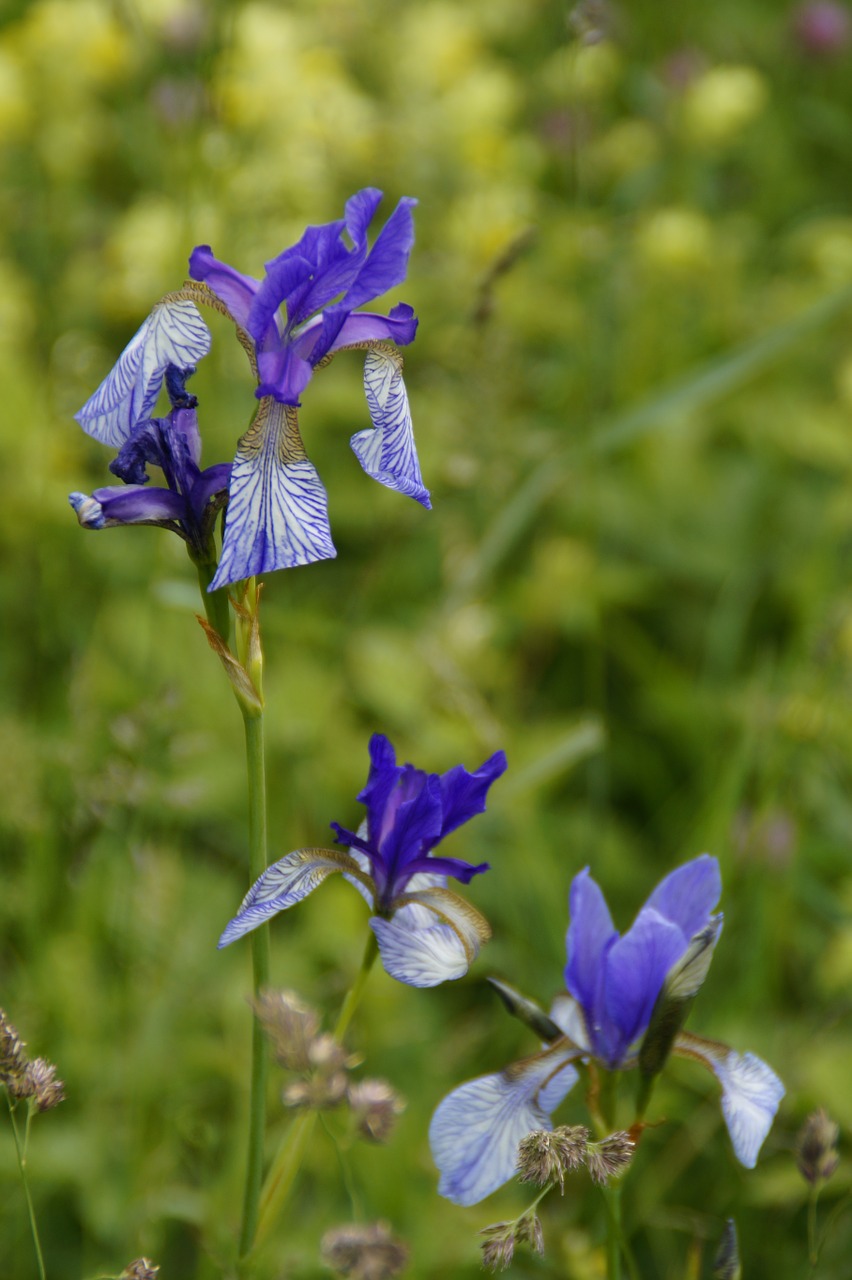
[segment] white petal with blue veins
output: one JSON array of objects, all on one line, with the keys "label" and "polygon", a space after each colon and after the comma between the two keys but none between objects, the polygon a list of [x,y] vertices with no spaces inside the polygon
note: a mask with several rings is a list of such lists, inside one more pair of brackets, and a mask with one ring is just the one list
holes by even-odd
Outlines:
[{"label": "white petal with blue veins", "polygon": [[771,1068],[752,1053],[740,1054],[719,1043],[708,1041],[688,1033],[680,1033],[675,1043],[675,1053],[700,1059],[716,1076],[722,1087],[722,1110],[737,1159],[747,1168],[754,1168],[761,1147],[770,1129],[785,1091],[783,1084]]},{"label": "white petal with blue veins", "polygon": [[236,916],[231,920],[221,936],[218,946],[222,948],[257,927],[272,916],[294,905],[309,895],[330,875],[336,872],[358,873],[358,869],[352,858],[343,851],[309,848],[291,852],[271,866],[257,879],[246,895]]},{"label": "white petal with blue veins", "polygon": [[501,1073],[480,1077],[461,1086],[446,1097],[436,1110],[430,1126],[429,1137],[434,1160],[441,1174],[438,1192],[455,1203],[465,1206],[475,1204],[511,1178],[516,1171],[518,1145],[525,1136],[535,1130],[552,1130],[550,1113],[562,1101],[578,1078],[578,1073],[571,1063],[577,1052],[556,1046],[543,1053],[514,1064]]},{"label": "white petal with blue veins", "polygon": [[469,966],[468,954],[458,934],[448,925],[436,924],[426,928],[414,926],[405,918],[405,907],[389,920],[373,916],[370,923],[377,940],[383,965],[388,974],[403,983],[422,988],[435,986],[445,981],[461,978],[467,973]]},{"label": "white petal with blue veins", "polygon": [[428,508],[432,505],[423,483],[415,446],[410,411],[402,374],[403,359],[399,352],[388,344],[381,344],[368,351],[365,364],[364,386],[373,427],[357,432],[351,439],[351,446],[367,474],[389,488],[414,498]]},{"label": "white petal with blue veins", "polygon": [[336,557],[328,521],[326,492],[316,471],[304,452],[295,409],[268,398],[261,401],[255,420],[240,441],[231,474],[229,501],[220,563],[211,590],[266,572]]},{"label": "white petal with blue veins", "polygon": [[125,349],[109,374],[75,417],[86,432],[103,443],[119,448],[138,424],[149,418],[155,406],[167,368],[171,365],[183,370],[193,367],[211,348],[210,334],[195,305],[187,300],[164,300],[156,306]]}]

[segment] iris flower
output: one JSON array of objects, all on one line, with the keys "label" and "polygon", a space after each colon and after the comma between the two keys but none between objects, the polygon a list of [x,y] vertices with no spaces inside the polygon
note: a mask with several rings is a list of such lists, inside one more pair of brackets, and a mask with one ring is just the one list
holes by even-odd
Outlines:
[{"label": "iris flower", "polygon": [[[68,497],[82,527],[94,529],[131,524],[155,525],[172,529],[185,540],[196,559],[207,559],[212,553],[213,529],[217,514],[226,503],[231,464],[217,464],[205,470],[200,469],[201,441],[197,421],[197,399],[185,392],[185,380],[194,370],[181,371],[170,365],[165,375],[172,407],[168,417],[147,419],[133,429],[109,467],[125,484],[96,489],[91,496],[76,491]],[[148,464],[161,468],[168,487],[155,486],[148,488]]]},{"label": "iris flower", "polygon": [[231,479],[230,496],[221,561],[212,589],[266,571],[334,557],[324,488],[303,447],[296,413],[300,398],[316,367],[341,349],[366,349],[364,384],[372,427],[354,433],[350,443],[365,472],[381,483],[430,507],[417,459],[398,346],[412,342],[418,323],[410,306],[398,303],[387,316],[355,310],[404,281],[413,239],[413,199],[402,198],[368,251],[367,231],[383,193],[367,187],[349,199],[342,220],[306,229],[299,242],[268,263],[263,282],[244,275],[214,257],[209,246],[196,247],[190,258],[190,275],[212,290],[253,343],[259,378],[257,415],[239,443]]},{"label": "iris flower", "polygon": [[349,851],[312,848],[293,851],[268,868],[251,887],[238,913],[223,932],[218,946],[224,947],[309,895],[330,873],[341,872],[362,894],[374,914],[370,920],[384,967],[391,976],[409,985],[427,987],[464,976],[490,932],[487,922],[471,905],[447,887],[448,876],[465,883],[490,868],[486,862],[475,866],[456,858],[437,855],[432,851],[450,833],[484,810],[488,789],[507,767],[504,752],[497,752],[471,773],[460,765],[441,775],[428,774],[409,764],[397,766],[394,748],[385,736],[376,733],[369,743],[371,765],[367,782],[358,798],[367,808],[367,818],[357,833],[332,822],[339,843]]},{"label": "iris flower", "polygon": [[[579,1078],[575,1063],[593,1061],[609,1072],[642,1067],[646,1046],[662,1021],[655,1016],[661,1005],[691,998],[703,982],[723,920],[712,913],[722,890],[717,860],[704,854],[666,876],[646,902],[629,931],[621,937],[615,929],[602,893],[586,869],[576,876],[571,887],[565,978],[568,991],[556,1000],[550,1014],[553,1033],[545,1050],[507,1067],[503,1072],[478,1078],[457,1088],[438,1106],[429,1131],[433,1155],[441,1174],[439,1192],[461,1206],[476,1203],[515,1175],[518,1143],[531,1131],[552,1129],[551,1115]],[[674,1036],[672,1052],[700,1061],[715,1074],[722,1088],[722,1109],[736,1156],[746,1168],[753,1168],[785,1089],[770,1067],[751,1053],[740,1054],[727,1047],[681,1031]]]},{"label": "iris flower", "polygon": [[[109,488],[70,498],[82,524],[93,529],[120,523],[162,523],[192,540],[195,525],[209,535],[205,494],[219,494],[216,511],[228,502],[221,557],[211,590],[269,571],[334,557],[325,490],[303,447],[298,420],[300,397],[316,369],[341,349],[365,350],[364,386],[372,426],[355,432],[351,445],[367,475],[429,507],[431,503],[420,472],[398,348],[413,341],[418,323],[410,305],[399,303],[386,316],[357,309],[404,281],[413,239],[413,199],[402,198],[370,248],[366,234],[383,193],[367,187],[347,201],[344,219],[306,230],[298,243],[267,264],[263,282],[248,277],[216,259],[207,245],[195,248],[189,263],[194,282],[159,302],[104,381],[75,417],[89,435],[121,450],[148,433],[147,461],[164,467],[169,489],[139,490],[140,479],[130,479],[133,491]],[[194,303],[199,301],[225,313],[235,322],[258,377],[258,410],[239,443],[232,468],[219,467],[196,492],[199,447],[195,420],[176,420],[151,417],[166,376],[185,382],[210,347],[210,335]],[[189,470],[182,468],[181,435],[188,441]],[[116,471],[124,479],[141,475],[137,467]],[[161,440],[154,442],[151,427],[160,423]]]}]

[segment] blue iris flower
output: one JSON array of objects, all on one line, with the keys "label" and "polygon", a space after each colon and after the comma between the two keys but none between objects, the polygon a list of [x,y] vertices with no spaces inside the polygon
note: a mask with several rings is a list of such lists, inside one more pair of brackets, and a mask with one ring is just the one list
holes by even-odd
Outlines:
[{"label": "blue iris flower", "polygon": [[[217,515],[227,502],[230,464],[219,464],[200,470],[201,442],[196,415],[197,399],[188,393],[184,384],[195,368],[180,369],[168,363],[162,372],[172,409],[166,418],[143,418],[132,426],[125,438],[112,441],[121,445],[109,469],[125,484],[98,488],[91,495],[75,492],[68,497],[82,527],[95,529],[132,524],[154,525],[171,529],[184,539],[195,560],[210,560],[214,554],[213,531]],[[167,487],[149,486],[148,465],[155,465],[162,471]]]},{"label": "blue iris flower", "polygon": [[[350,443],[365,472],[381,483],[430,507],[416,452],[399,348],[413,341],[418,323],[410,305],[398,304],[386,316],[357,309],[404,281],[413,239],[413,199],[402,198],[370,248],[366,235],[383,193],[368,187],[349,199],[343,219],[307,229],[299,242],[268,263],[262,282],[244,275],[214,257],[208,245],[195,248],[189,261],[193,282],[159,302],[104,381],[75,417],[88,434],[119,449],[148,429],[151,417],[168,371],[186,379],[210,347],[210,335],[194,303],[201,300],[228,315],[236,323],[258,378],[256,415],[240,440],[233,466],[216,471],[216,480],[229,488],[221,559],[210,590],[265,572],[334,557],[325,490],[303,447],[298,420],[299,400],[315,369],[345,348],[365,351],[364,387],[372,425],[353,434]],[[202,494],[177,489],[169,479],[169,498],[152,489],[143,503],[138,493],[104,490],[71,498],[82,524],[94,529],[120,523],[160,523],[185,531],[184,509],[178,517],[176,496],[187,498],[196,517]]]},{"label": "blue iris flower", "polygon": [[253,343],[259,379],[256,395],[261,401],[256,417],[239,443],[232,474],[228,513],[220,565],[213,588],[271,570],[334,557],[324,488],[304,449],[296,416],[301,397],[317,366],[342,349],[366,350],[364,384],[372,427],[355,433],[350,444],[368,475],[430,508],[431,502],[420,473],[398,347],[412,342],[418,323],[410,306],[398,303],[387,316],[355,310],[404,281],[414,237],[412,198],[402,198],[368,251],[367,232],[383,193],[368,187],[349,199],[343,220],[307,229],[299,242],[268,263],[262,283],[215,259],[209,246],[196,247],[190,259],[191,275],[212,290]]},{"label": "blue iris flower", "polygon": [[[441,1174],[439,1192],[462,1206],[476,1203],[515,1175],[518,1143],[531,1131],[552,1129],[551,1115],[578,1079],[577,1062],[594,1061],[608,1071],[636,1068],[658,998],[663,991],[691,998],[700,987],[721,929],[722,915],[712,913],[722,890],[717,860],[704,854],[667,875],[649,898],[629,931],[622,936],[615,929],[602,893],[586,869],[575,877],[571,889],[565,977],[567,992],[556,1000],[549,1016],[560,1032],[544,1051],[508,1067],[503,1072],[467,1082],[448,1096],[437,1109],[429,1132],[433,1155]],[[783,1085],[768,1065],[751,1053],[739,1054],[726,1046],[680,1031],[673,1041],[672,1052],[701,1062],[715,1074],[722,1088],[722,1110],[738,1161],[752,1169],[784,1093]]]},{"label": "blue iris flower", "polygon": [[357,833],[331,823],[344,850],[310,848],[291,852],[266,870],[250,889],[239,911],[221,936],[219,947],[226,946],[279,912],[304,899],[331,873],[340,872],[362,893],[374,914],[370,920],[384,966],[391,976],[410,985],[425,987],[464,976],[490,931],[486,921],[471,905],[447,887],[448,876],[465,883],[490,868],[487,863],[472,865],[460,859],[436,855],[433,851],[447,835],[483,811],[490,786],[506,769],[505,753],[497,752],[471,773],[460,765],[441,775],[428,774],[408,764],[397,766],[394,749],[386,737],[377,733],[370,741],[370,768],[367,784],[357,798],[367,807],[367,818]]}]

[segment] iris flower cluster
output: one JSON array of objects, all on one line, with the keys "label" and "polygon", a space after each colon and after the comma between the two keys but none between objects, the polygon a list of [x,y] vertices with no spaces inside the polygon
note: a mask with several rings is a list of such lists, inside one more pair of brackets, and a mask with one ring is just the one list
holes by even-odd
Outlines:
[{"label": "iris flower cluster", "polygon": [[594,1064],[606,1071],[660,1069],[669,1050],[702,1063],[714,1073],[722,1089],[722,1109],[735,1154],[744,1167],[753,1168],[785,1089],[770,1067],[751,1053],[740,1054],[724,1045],[681,1031],[665,1036],[672,1010],[683,1004],[683,1013],[706,975],[723,919],[713,911],[722,890],[717,860],[704,854],[667,875],[645,903],[632,927],[622,937],[615,929],[603,894],[586,869],[575,876],[570,893],[570,921],[567,937],[566,993],[556,998],[548,1019],[543,1013],[537,1024],[551,1024],[545,1049],[496,1073],[463,1084],[440,1103],[429,1130],[433,1156],[441,1174],[439,1192],[459,1205],[474,1205],[516,1173],[518,1145],[530,1132],[552,1128],[551,1116],[580,1077],[576,1063]]},{"label": "iris flower cluster", "polygon": [[[211,590],[263,573],[334,557],[325,489],[303,446],[298,419],[299,400],[315,371],[341,349],[365,350],[364,385],[372,426],[354,433],[350,443],[364,470],[377,481],[430,507],[416,453],[399,349],[413,340],[418,324],[411,307],[401,302],[387,316],[357,309],[404,281],[413,240],[413,199],[402,198],[370,248],[367,233],[383,193],[368,187],[349,199],[343,219],[307,229],[299,241],[267,264],[262,282],[216,259],[208,245],[195,248],[189,261],[193,283],[159,302],[101,385],[75,417],[92,437],[120,451],[110,468],[124,483],[69,498],[83,527],[97,529],[125,524],[152,524],[170,528],[186,540],[195,559],[211,560],[216,513],[227,505],[222,551]],[[186,382],[210,347],[210,334],[194,303],[208,300],[234,320],[258,377],[258,406],[251,425],[239,441],[234,462],[201,470],[195,398],[186,393]],[[152,416],[164,384],[172,406],[166,418]],[[161,468],[167,486],[147,488],[149,463]]]},{"label": "iris flower cluster", "polygon": [[307,896],[332,873],[339,872],[362,893],[373,913],[370,922],[385,970],[397,980],[418,987],[429,987],[464,975],[490,933],[487,922],[469,903],[447,887],[448,876],[464,884],[490,868],[488,863],[476,865],[432,852],[445,837],[485,809],[485,799],[492,784],[507,768],[504,752],[497,752],[471,773],[460,765],[443,774],[428,774],[410,764],[397,765],[394,748],[385,736],[376,733],[369,742],[370,766],[367,784],[357,797],[368,809],[365,822],[356,834],[336,823],[331,824],[343,849],[308,848],[291,852],[270,867],[258,878],[222,935],[219,946],[224,947]]}]

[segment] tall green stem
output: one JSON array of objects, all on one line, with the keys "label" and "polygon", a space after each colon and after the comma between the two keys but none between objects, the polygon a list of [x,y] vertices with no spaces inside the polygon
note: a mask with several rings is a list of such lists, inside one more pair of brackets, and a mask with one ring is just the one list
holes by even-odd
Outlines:
[{"label": "tall green stem", "polygon": [[[621,1280],[621,1259],[622,1237],[621,1210],[621,1187],[616,1181],[603,1188],[607,1214],[607,1280]],[[599,1103],[601,1118],[608,1133],[614,1131],[617,1126],[617,1112],[619,1075],[615,1072],[604,1071],[601,1078]]]},{"label": "tall green stem", "polygon": [[621,1219],[621,1188],[616,1182],[603,1189],[607,1212],[607,1280],[620,1280],[621,1274],[621,1238],[622,1234]]},{"label": "tall green stem", "polygon": [[[259,1020],[255,1016],[252,1028],[252,1057],[248,1155],[239,1256],[246,1257],[253,1246],[258,1224],[263,1173],[263,1146],[265,1123],[268,1058],[267,1042]],[[250,883],[254,883],[267,867],[267,830],[263,716],[243,709],[246,745],[249,809],[249,863]],[[269,937],[267,925],[263,925],[251,933],[253,984],[255,996],[269,983]]]},{"label": "tall green stem", "polygon": [[7,1099],[15,1145],[18,1165],[25,1196],[37,1263],[38,1273],[40,1280],[46,1280],[46,1273],[34,1209],[26,1171],[26,1159],[18,1131],[13,1105],[7,1093]]}]

